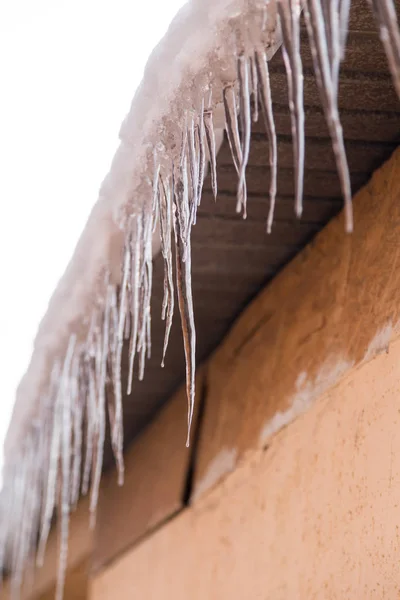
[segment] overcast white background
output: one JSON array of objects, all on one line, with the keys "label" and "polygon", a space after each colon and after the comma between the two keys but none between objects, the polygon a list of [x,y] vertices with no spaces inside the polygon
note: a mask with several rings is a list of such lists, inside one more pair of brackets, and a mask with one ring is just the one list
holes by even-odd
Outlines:
[{"label": "overcast white background", "polygon": [[97,195],[98,188],[108,169],[116,147],[119,127],[142,75],[147,57],[164,33],[183,0],[4,0],[0,0],[0,375],[0,465],[2,461],[2,446],[8,425],[17,386],[28,364],[36,331],[49,299],[70,258]]}]

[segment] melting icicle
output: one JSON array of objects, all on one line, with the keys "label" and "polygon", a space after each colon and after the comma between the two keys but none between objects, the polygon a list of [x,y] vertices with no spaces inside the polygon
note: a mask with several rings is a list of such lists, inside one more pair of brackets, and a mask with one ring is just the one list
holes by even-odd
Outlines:
[{"label": "melting icicle", "polygon": [[254,123],[258,122],[259,115],[258,106],[259,91],[258,90],[258,79],[256,62],[255,57],[251,58],[250,59],[251,77],[251,81],[253,96],[254,107],[253,112],[253,121]]},{"label": "melting icicle", "polygon": [[256,66],[259,83],[260,97],[263,115],[269,146],[270,182],[270,188],[269,192],[270,198],[270,203],[267,224],[267,232],[271,233],[275,207],[277,188],[277,168],[278,164],[277,147],[277,140],[273,110],[271,88],[267,58],[264,50],[256,50],[254,60]]},{"label": "melting icicle", "polygon": [[61,385],[62,424],[61,441],[62,450],[61,455],[61,507],[60,530],[60,540],[58,570],[56,590],[56,600],[62,600],[64,588],[66,570],[67,566],[68,547],[70,503],[71,450],[71,391],[70,386],[72,382],[71,373],[71,366],[75,349],[76,340],[76,336],[72,334],[68,347],[62,376]]},{"label": "melting icicle", "polygon": [[71,493],[70,499],[71,505],[75,508],[79,500],[80,482],[81,470],[83,414],[83,400],[86,396],[83,391],[82,386],[82,382],[80,370],[80,355],[76,352],[72,366],[71,389],[71,400],[73,420],[73,461],[72,470]]},{"label": "melting icicle", "polygon": [[339,26],[340,48],[340,58],[341,62],[344,59],[347,40],[348,28],[351,0],[339,0]]},{"label": "melting icicle", "polygon": [[191,183],[191,197],[190,220],[191,223],[194,224],[196,220],[196,214],[198,203],[198,196],[197,198],[199,179],[198,166],[198,162],[196,150],[195,137],[195,131],[194,118],[192,118],[191,123],[189,130],[188,141],[188,149],[189,167]]},{"label": "melting icicle", "polygon": [[204,110],[204,118],[203,116],[206,137],[207,147],[209,155],[210,160],[211,182],[214,198],[216,201],[217,195],[217,181],[216,158],[216,150],[215,135],[213,121],[213,112],[211,106]]},{"label": "melting icicle", "polygon": [[26,557],[26,548],[27,530],[29,526],[28,520],[29,516],[29,496],[32,490],[29,487],[31,471],[33,467],[32,462],[32,449],[28,441],[24,454],[24,462],[22,472],[19,476],[19,488],[16,500],[16,505],[11,508],[19,518],[17,525],[16,539],[13,545],[12,567],[11,598],[19,598],[23,577],[23,570]]},{"label": "melting icicle", "polygon": [[187,230],[189,223],[189,208],[187,204],[187,193],[185,189],[184,166],[179,168],[179,173],[175,187],[175,195],[176,211],[174,223],[176,251],[176,271],[178,302],[181,319],[186,365],[186,384],[188,403],[188,429],[187,446],[189,445],[190,433],[194,410],[195,392],[195,353],[196,337],[191,282],[191,257],[190,234]]},{"label": "melting icicle", "polygon": [[199,170],[197,197],[199,206],[201,201],[204,178],[205,174],[206,159],[205,146],[205,137],[204,108],[204,99],[203,97],[199,118],[199,126],[197,127],[199,155]]},{"label": "melting icicle", "polygon": [[91,470],[93,459],[93,442],[95,437],[96,423],[96,391],[94,371],[92,361],[89,357],[85,364],[88,390],[86,405],[86,448],[85,461],[82,482],[82,494],[87,495],[89,488]]},{"label": "melting icicle", "polygon": [[235,94],[233,87],[230,85],[223,89],[223,97],[225,113],[225,125],[229,144],[235,168],[239,175],[242,156],[238,126],[238,118]]},{"label": "melting icicle", "polygon": [[[56,499],[56,488],[58,473],[58,466],[61,447],[61,403],[62,395],[57,393],[55,399],[52,434],[50,449],[49,470],[47,477],[47,490],[45,499],[37,557],[37,566],[43,566],[45,551],[50,530],[52,517]],[[54,364],[51,379],[51,389],[54,390],[59,377],[60,368],[58,363]]]},{"label": "melting icicle", "polygon": [[250,91],[249,86],[249,65],[248,60],[244,55],[240,55],[238,59],[238,75],[239,83],[240,105],[243,125],[242,156],[239,173],[238,198],[237,213],[243,206],[243,218],[247,218],[247,202],[246,179],[246,167],[248,162],[250,147],[251,125]]},{"label": "melting icicle", "polygon": [[299,0],[287,0],[287,2],[278,2],[278,9],[280,17],[283,44],[282,47],[283,57],[287,74],[289,103],[292,125],[292,133],[294,148],[295,176],[295,211],[298,218],[302,216],[303,204],[304,164],[304,118],[303,95],[303,80],[302,63],[300,53],[300,4]]},{"label": "melting icicle", "polygon": [[132,302],[131,310],[132,320],[132,329],[129,353],[129,368],[127,394],[130,395],[132,391],[134,363],[138,340],[139,314],[139,290],[140,282],[141,260],[141,252],[143,232],[143,226],[142,215],[137,215],[132,222],[136,229],[132,233],[132,255],[131,278]]},{"label": "melting icicle", "polygon": [[143,380],[146,355],[149,359],[151,355],[151,302],[152,280],[152,215],[143,208],[143,236],[142,259],[140,279],[139,325],[139,336],[138,351],[140,352],[139,361],[139,380]]},{"label": "melting icicle", "polygon": [[152,233],[154,234],[156,230],[158,218],[159,208],[158,202],[159,188],[160,166],[156,159],[156,155],[154,155],[154,172],[152,188],[153,192],[152,209],[152,216],[153,224]]},{"label": "melting icicle", "polygon": [[[234,88],[230,85],[224,88],[223,93],[223,98],[225,113],[225,124],[228,140],[230,146],[233,162],[238,175],[240,176],[242,163],[243,159],[238,126],[238,118],[235,93]],[[244,182],[241,189],[238,190],[238,197],[237,212],[240,212],[243,205],[243,199],[247,196],[246,187],[246,182],[244,178]]]},{"label": "melting icicle", "polygon": [[332,140],[333,148],[345,204],[345,224],[347,232],[351,232],[353,228],[353,217],[350,175],[344,146],[343,133],[338,112],[337,89],[332,79],[332,67],[330,63],[325,26],[320,0],[307,0],[304,6],[304,11],[316,76],[320,92],[323,107]]},{"label": "melting icicle", "polygon": [[[118,471],[118,479],[119,485],[122,485],[124,476],[123,449],[122,400],[121,366],[125,324],[127,309],[127,303],[128,283],[130,274],[131,258],[131,244],[129,235],[125,249],[120,297],[119,316],[116,343],[116,348],[113,368],[114,384],[115,418],[111,433],[112,443]],[[107,352],[108,350],[108,337],[107,339]]]},{"label": "melting icicle", "polygon": [[130,295],[131,291],[130,286],[130,282],[128,281],[126,300],[125,315],[125,323],[124,340],[128,340],[130,339],[131,329],[131,323],[130,302]]},{"label": "melting icicle", "polygon": [[110,315],[111,293],[110,286],[107,286],[105,309],[104,309],[102,337],[98,336],[98,344],[100,347],[100,354],[99,377],[97,384],[96,425],[96,432],[97,442],[95,452],[95,457],[90,502],[90,526],[94,528],[96,520],[96,514],[103,459],[104,445],[106,429],[105,398],[105,390],[107,370],[107,365],[109,342],[109,331]]},{"label": "melting icicle", "polygon": [[162,311],[162,319],[166,321],[165,333],[161,366],[164,367],[165,358],[172,324],[174,309],[174,291],[171,238],[172,234],[171,225],[172,227],[172,206],[170,190],[168,184],[161,179],[161,186],[162,192],[159,196],[160,231],[161,237],[161,247],[164,263],[164,293]]}]

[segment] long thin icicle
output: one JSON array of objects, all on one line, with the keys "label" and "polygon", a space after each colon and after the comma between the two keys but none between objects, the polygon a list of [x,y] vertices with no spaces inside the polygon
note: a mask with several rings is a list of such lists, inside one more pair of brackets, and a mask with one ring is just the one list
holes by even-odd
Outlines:
[{"label": "long thin icicle", "polygon": [[87,397],[82,387],[82,383],[79,360],[80,355],[76,351],[72,365],[71,371],[72,375],[71,380],[71,404],[73,436],[73,446],[71,487],[70,494],[70,502],[72,507],[76,508],[79,499],[80,485],[82,454],[82,441],[83,419],[83,398]]},{"label": "long thin icicle", "polygon": [[179,168],[175,189],[175,218],[174,222],[176,253],[176,271],[178,302],[181,320],[186,363],[186,381],[188,404],[188,428],[187,447],[189,444],[191,427],[194,411],[195,389],[195,354],[196,338],[191,281],[191,259],[190,232],[185,231],[189,225],[189,210],[184,172],[185,166]]},{"label": "long thin icicle", "polygon": [[118,476],[118,484],[122,485],[124,477],[123,446],[122,406],[122,394],[121,371],[122,350],[123,346],[127,306],[128,281],[130,276],[131,258],[131,245],[129,237],[128,238],[125,247],[121,288],[120,296],[118,325],[114,363],[114,387],[115,417],[111,435],[112,443],[117,464]]},{"label": "long thin icicle", "polygon": [[213,113],[211,108],[209,108],[204,111],[204,122],[206,137],[207,145],[210,161],[210,166],[211,184],[215,201],[217,197],[217,181],[216,158],[216,150],[215,135],[213,121]]},{"label": "long thin icicle", "polygon": [[256,63],[255,56],[250,58],[251,74],[251,79],[253,98],[254,105],[253,114],[253,121],[254,123],[258,122],[259,114],[259,109],[258,104],[259,100],[258,79],[257,68]]},{"label": "long thin icicle", "polygon": [[131,308],[132,322],[132,328],[129,355],[129,368],[127,394],[130,395],[132,391],[134,362],[138,343],[139,317],[139,297],[140,277],[142,257],[143,231],[143,220],[141,214],[132,219],[132,225],[133,229],[132,234],[132,259],[131,274],[132,304]]},{"label": "long thin icicle", "polygon": [[205,139],[204,104],[204,97],[202,100],[200,113],[199,116],[199,124],[197,128],[198,144],[199,169],[198,170],[198,185],[197,196],[198,206],[200,205],[204,180],[206,164]]},{"label": "long thin icicle", "polygon": [[71,366],[75,349],[76,341],[76,337],[74,334],[70,339],[66,355],[62,377],[61,386],[62,421],[61,444],[62,448],[61,459],[61,473],[62,477],[61,490],[61,507],[60,530],[59,557],[57,582],[56,591],[56,600],[62,600],[67,566],[69,529],[71,476],[71,434],[72,430],[71,417],[71,391],[70,386],[75,383],[71,377]]},{"label": "long thin icicle", "polygon": [[329,59],[329,54],[324,19],[320,0],[306,0],[304,7],[304,13],[309,36],[315,72],[320,91],[322,103],[332,140],[333,148],[345,204],[345,226],[347,232],[351,232],[353,228],[352,198],[350,176],[344,144],[342,128],[338,111],[337,86],[333,81],[332,75],[333,71]]},{"label": "long thin icicle", "polygon": [[261,104],[267,136],[269,144],[270,184],[270,188],[269,192],[270,198],[270,203],[267,224],[267,232],[271,233],[275,207],[277,188],[277,169],[278,165],[277,140],[273,110],[271,89],[268,65],[265,50],[256,50],[255,55],[255,62],[259,81],[259,85]]},{"label": "long thin icicle", "polygon": [[[57,393],[54,409],[51,443],[50,447],[49,470],[47,478],[47,488],[42,519],[41,529],[37,557],[37,566],[43,566],[46,546],[49,533],[56,500],[56,488],[58,473],[60,450],[61,452],[61,428],[62,424],[61,413],[61,403],[62,395]],[[52,374],[52,386],[53,390],[60,375],[60,368],[58,363],[55,363]]]},{"label": "long thin icicle", "polygon": [[[223,98],[225,113],[225,127],[234,165],[239,177],[242,169],[243,157],[238,125],[238,115],[235,91],[232,85],[227,85],[223,91]],[[240,211],[247,197],[246,180],[244,179],[241,187],[238,187],[237,212]],[[245,119],[242,112],[243,118],[243,124]]]},{"label": "long thin icicle", "polygon": [[242,135],[242,158],[239,173],[238,194],[237,213],[243,209],[243,218],[247,218],[247,201],[246,178],[246,167],[248,162],[250,147],[251,125],[250,91],[249,82],[249,63],[247,57],[242,53],[238,59],[238,76],[239,84],[240,106],[242,117],[243,128]]},{"label": "long thin icicle", "polygon": [[295,211],[298,218],[302,216],[303,206],[304,166],[304,148],[305,144],[304,123],[303,90],[303,80],[302,63],[300,53],[300,0],[288,0],[285,2],[278,2],[278,10],[280,17],[283,44],[282,49],[287,75],[290,115],[291,114],[295,170]]},{"label": "long thin icicle", "polygon": [[82,494],[85,495],[89,492],[90,477],[93,461],[93,454],[94,440],[96,433],[96,391],[93,359],[88,357],[85,363],[85,376],[87,379],[87,388],[86,413],[86,450],[85,459],[82,482]]},{"label": "long thin icicle", "polygon": [[237,172],[239,175],[242,159],[242,155],[238,125],[238,116],[235,93],[234,89],[230,84],[223,89],[223,97],[225,113],[225,124],[229,145],[230,147],[234,165]]},{"label": "long thin icicle", "polygon": [[99,376],[97,384],[96,425],[96,432],[97,442],[95,450],[95,455],[90,502],[90,524],[93,529],[96,522],[96,515],[100,482],[103,461],[103,457],[106,427],[105,391],[109,345],[109,326],[110,320],[111,286],[107,285],[106,300],[104,312],[102,335],[99,339],[99,344],[100,350],[99,357],[100,363],[98,372]]},{"label": "long thin icicle", "polygon": [[172,244],[171,246],[172,226],[172,204],[169,186],[161,179],[161,191],[159,195],[160,231],[161,237],[161,247],[164,263],[164,293],[162,309],[162,319],[166,321],[165,334],[163,348],[163,353],[161,366],[164,367],[165,358],[172,324],[174,309],[174,294]]}]

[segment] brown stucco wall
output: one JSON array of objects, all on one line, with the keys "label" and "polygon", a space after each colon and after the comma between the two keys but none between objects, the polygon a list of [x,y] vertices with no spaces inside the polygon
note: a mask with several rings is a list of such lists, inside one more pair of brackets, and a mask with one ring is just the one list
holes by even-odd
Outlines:
[{"label": "brown stucco wall", "polygon": [[273,437],[267,449],[249,454],[234,472],[195,504],[99,575],[92,583],[91,598],[95,600],[139,598],[171,600],[287,598],[399,598],[400,589],[400,339],[390,345],[390,351],[370,360],[351,372],[335,387],[318,400],[309,411]]}]

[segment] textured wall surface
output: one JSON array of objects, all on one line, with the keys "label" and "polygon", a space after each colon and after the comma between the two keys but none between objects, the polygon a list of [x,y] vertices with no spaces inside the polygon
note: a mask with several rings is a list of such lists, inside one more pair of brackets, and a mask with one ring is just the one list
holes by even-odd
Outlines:
[{"label": "textured wall surface", "polygon": [[91,594],[92,600],[144,598],[158,600],[248,599],[329,598],[398,598],[400,593],[400,396],[400,340],[389,347],[389,352],[374,358],[351,372],[335,387],[318,400],[308,412],[273,437],[267,449],[253,452],[224,482],[93,580]]}]

